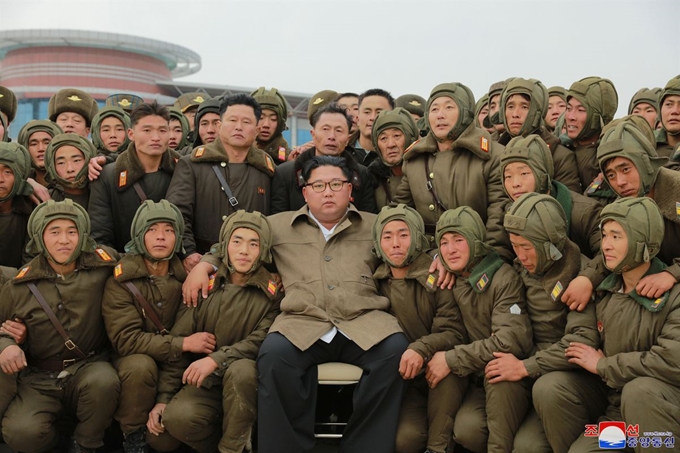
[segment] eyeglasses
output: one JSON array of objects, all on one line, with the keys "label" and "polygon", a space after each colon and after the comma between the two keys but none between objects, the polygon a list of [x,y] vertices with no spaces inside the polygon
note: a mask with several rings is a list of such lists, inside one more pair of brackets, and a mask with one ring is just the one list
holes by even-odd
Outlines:
[{"label": "eyeglasses", "polygon": [[343,187],[349,181],[337,180],[333,180],[329,182],[318,181],[311,183],[305,185],[307,186],[311,186],[312,190],[317,193],[321,193],[325,191],[327,186],[330,187],[331,191],[336,192],[340,191]]}]

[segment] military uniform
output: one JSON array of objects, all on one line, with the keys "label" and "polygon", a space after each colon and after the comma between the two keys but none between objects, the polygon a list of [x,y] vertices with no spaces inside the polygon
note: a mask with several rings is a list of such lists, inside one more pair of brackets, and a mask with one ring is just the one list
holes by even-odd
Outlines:
[{"label": "military uniform", "polygon": [[[16,394],[16,375],[8,375],[0,371],[0,421],[6,409]],[[0,266],[0,291],[1,293],[2,286],[16,275],[17,269],[12,267]]]},{"label": "military uniform", "polygon": [[[51,136],[51,138],[63,132],[61,128],[50,120],[31,120],[21,128],[18,135],[17,142],[28,150],[29,148],[29,142],[32,135],[37,132],[44,132]],[[33,157],[31,157],[31,165],[32,169],[29,177],[46,186],[47,182],[45,181],[46,171],[44,165],[44,163],[39,167],[37,162],[33,161]]]},{"label": "military uniform", "polygon": [[[98,156],[104,156],[106,159],[106,163],[114,162],[122,152],[129,148],[130,142],[127,132],[131,127],[129,115],[121,108],[114,106],[107,106],[98,111],[92,121],[91,136],[92,142],[96,148]],[[114,150],[107,149],[101,137],[101,124],[103,120],[110,117],[114,117],[121,122],[125,130],[125,135],[121,144]]]},{"label": "military uniform", "polygon": [[265,141],[257,140],[257,147],[266,152],[274,161],[278,165],[287,161],[291,151],[288,143],[282,135],[282,132],[287,129],[286,124],[288,116],[287,101],[280,91],[274,88],[268,90],[264,87],[260,87],[251,94],[263,109],[268,109],[274,111],[277,115],[277,125],[276,129],[272,134],[269,140]]},{"label": "military uniform", "polygon": [[10,168],[14,175],[14,184],[9,194],[5,198],[0,198],[0,202],[11,203],[11,211],[6,213],[0,213],[0,254],[0,265],[15,267],[20,267],[27,257],[23,249],[28,242],[27,229],[28,220],[33,208],[33,204],[28,197],[33,191],[32,187],[26,182],[31,166],[31,160],[27,150],[22,146],[16,143],[10,143],[0,142],[0,163]]},{"label": "military uniform", "polygon": [[[669,81],[659,95],[658,100],[658,119],[661,123],[662,128],[655,131],[656,139],[656,151],[659,156],[671,157],[674,153],[674,146],[669,143],[668,139],[669,133],[666,129],[661,114],[661,107],[664,101],[664,98],[670,95],[680,95],[680,78],[675,77]],[[675,135],[677,139],[677,133]]]},{"label": "military uniform", "polygon": [[137,209],[143,201],[133,185],[138,184],[148,199],[158,202],[166,196],[175,167],[177,155],[174,151],[170,150],[163,154],[158,172],[146,173],[139,159],[134,143],[131,143],[127,150],[123,152],[115,162],[105,166],[98,180],[94,181],[90,187],[90,199],[88,205],[88,211],[92,219],[93,238],[99,243],[110,246],[123,253],[125,245],[130,241],[130,226]]},{"label": "military uniform", "polygon": [[[516,258],[515,265],[526,288],[527,307],[531,323],[535,348],[530,356],[522,361],[531,379],[538,379],[533,388],[534,407],[542,413],[557,408],[545,403],[552,397],[543,393],[545,378],[551,383],[566,380],[571,373],[574,380],[580,379],[583,387],[598,388],[603,387],[593,377],[581,372],[574,374],[571,370],[581,370],[577,365],[569,363],[564,350],[574,341],[597,348],[599,344],[593,304],[588,304],[582,312],[572,311],[560,299],[571,281],[576,277],[588,261],[581,253],[578,247],[567,238],[567,219],[558,201],[548,195],[529,193],[519,198],[504,219],[505,230],[529,240],[534,248],[537,258],[535,270],[531,273]],[[523,423],[515,439],[514,450],[520,452],[545,452],[560,451],[566,438],[567,447],[576,437],[580,431],[572,432],[561,426],[543,426],[537,413],[532,410]],[[576,417],[573,412],[564,417]]]},{"label": "military uniform", "polygon": [[15,118],[18,107],[18,102],[16,96],[13,91],[6,87],[0,85],[0,120],[5,128],[4,136],[0,137],[0,141],[9,141],[9,133],[8,129],[9,125]]},{"label": "military uniform", "polygon": [[183,156],[191,153],[194,147],[190,145],[188,141],[188,136],[191,131],[188,119],[182,112],[180,109],[173,107],[168,109],[170,113],[170,121],[176,120],[179,121],[182,129],[182,136],[180,140],[174,149],[178,153]]},{"label": "military uniform", "polygon": [[133,94],[125,93],[117,93],[107,97],[105,103],[106,107],[113,106],[121,109],[129,115],[133,110],[139,106],[144,103],[144,99],[139,96]]},{"label": "military uniform", "polygon": [[[166,198],[181,210],[186,225],[183,240],[186,255],[206,253],[218,239],[220,228],[227,216],[239,209],[261,212],[268,215],[270,208],[270,186],[275,167],[273,161],[267,154],[253,146],[249,150],[244,163],[231,163],[219,137],[211,144],[195,148],[190,156],[184,156],[179,160]],[[222,190],[222,186],[213,169],[217,166],[238,202],[238,206],[232,206],[227,196]]]},{"label": "military uniform", "polygon": [[[76,134],[59,134],[53,138],[45,153],[45,168],[47,173],[46,178],[52,199],[56,201],[62,201],[68,198],[86,208],[88,207],[89,197],[88,162],[95,156],[96,150],[93,144],[86,139]],[[64,145],[76,147],[83,154],[84,164],[81,170],[75,175],[75,179],[72,181],[67,180],[59,176],[56,170],[56,164],[55,160],[57,150]],[[83,193],[73,193],[75,190]]]},{"label": "military uniform", "polygon": [[[75,440],[81,447],[93,449],[103,445],[104,431],[110,423],[116,406],[120,385],[116,372],[107,361],[109,355],[108,344],[101,316],[101,299],[106,281],[118,256],[113,250],[96,246],[88,236],[89,224],[85,210],[69,201],[61,202],[48,201],[35,210],[29,223],[32,239],[29,246],[32,252],[40,254],[21,269],[11,282],[3,287],[1,296],[0,317],[6,319],[21,318],[29,329],[25,348],[28,366],[20,372],[18,380],[18,395],[9,406],[2,421],[3,437],[14,450],[44,452],[55,445],[59,437],[54,422],[64,409],[75,414],[78,420],[74,435]],[[79,230],[78,256],[74,253],[77,265],[76,271],[66,276],[58,276],[48,263],[42,237],[44,229],[51,220],[64,218],[74,220]],[[61,324],[67,328],[70,339],[87,357],[83,358],[69,348],[29,289],[31,282],[35,285]],[[14,339],[0,333],[0,350],[15,344]]]},{"label": "military uniform", "polygon": [[[165,362],[160,367],[158,403],[167,403],[163,416],[163,423],[169,434],[200,452],[214,452],[217,446],[220,452],[240,452],[251,449],[250,441],[252,428],[256,420],[257,372],[254,361],[270,326],[279,312],[279,295],[271,275],[261,264],[270,262],[271,230],[262,214],[239,211],[227,219],[220,233],[217,256],[222,259],[216,274],[212,276],[208,298],[200,303],[196,309],[182,306],[170,335],[187,336],[200,331],[214,333],[216,340],[216,350],[208,356],[214,360],[219,368],[202,383],[200,388],[190,385],[182,385],[182,374],[188,365],[199,357],[186,352],[178,362]],[[227,247],[233,231],[239,228],[248,228],[258,232],[260,239],[260,254],[248,275],[248,279],[243,287],[229,282],[229,274],[235,271],[229,262]]]},{"label": "military uniform", "polygon": [[464,400],[455,418],[454,427],[454,442],[474,452],[511,452],[514,437],[530,405],[530,383],[525,379],[518,382],[503,382],[491,384],[483,377],[486,364],[494,359],[493,352],[511,353],[520,359],[526,358],[533,349],[531,327],[526,307],[524,287],[518,274],[484,243],[485,237],[484,226],[479,215],[468,206],[445,212],[437,223],[436,240],[438,245],[445,233],[454,232],[462,234],[470,246],[470,258],[465,272],[457,272],[453,295],[459,307],[470,343],[457,345],[445,353],[446,362],[452,373],[458,376],[470,376],[471,381]]}]

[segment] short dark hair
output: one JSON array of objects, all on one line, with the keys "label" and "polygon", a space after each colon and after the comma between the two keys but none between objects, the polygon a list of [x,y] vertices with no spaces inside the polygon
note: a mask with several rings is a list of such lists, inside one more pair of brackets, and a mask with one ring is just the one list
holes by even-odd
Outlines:
[{"label": "short dark hair", "polygon": [[227,96],[222,99],[220,104],[219,113],[220,117],[222,117],[229,106],[238,105],[244,105],[249,106],[253,108],[256,119],[256,123],[259,122],[262,112],[262,108],[255,98],[247,94],[240,93]]},{"label": "short dark hair", "polygon": [[391,109],[394,109],[395,105],[395,100],[391,94],[387,91],[379,88],[374,88],[366,91],[359,95],[359,105],[360,107],[364,99],[369,96],[379,96],[383,97],[387,100],[389,104]]},{"label": "short dark hair", "polygon": [[329,114],[339,114],[343,116],[346,120],[348,125],[348,129],[351,130],[353,122],[352,117],[348,113],[346,109],[335,102],[331,102],[317,110],[312,117],[310,121],[312,128],[314,128],[322,114],[328,113]]},{"label": "short dark hair", "polygon": [[352,182],[352,174],[348,166],[345,158],[336,156],[314,156],[306,162],[303,167],[302,176],[305,182],[309,182],[309,179],[313,170],[322,166],[333,166],[341,169],[348,182]]},{"label": "short dark hair", "polygon": [[339,93],[334,99],[335,102],[337,102],[341,99],[347,97],[357,97],[358,99],[359,95],[356,93],[350,92],[347,92],[343,93]]},{"label": "short dark hair", "polygon": [[159,116],[166,120],[169,124],[170,120],[170,111],[166,106],[158,104],[159,103],[155,100],[150,103],[143,103],[138,106],[132,111],[130,115],[130,119],[131,127],[135,127],[138,122],[143,118],[149,116]]}]

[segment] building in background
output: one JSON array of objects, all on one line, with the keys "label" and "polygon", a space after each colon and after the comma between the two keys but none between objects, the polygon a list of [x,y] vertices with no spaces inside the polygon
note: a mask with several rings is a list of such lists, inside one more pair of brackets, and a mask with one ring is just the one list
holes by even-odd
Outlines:
[{"label": "building in background", "polygon": [[[10,135],[15,140],[22,126],[32,119],[46,119],[48,102],[51,96],[61,88],[70,87],[78,88],[89,93],[102,105],[109,95],[117,93],[129,93],[137,95],[148,101],[156,99],[159,103],[172,105],[177,97],[186,92],[202,92],[211,97],[237,93],[250,93],[257,88],[184,83],[176,79],[196,73],[201,69],[201,56],[184,47],[162,41],[123,34],[76,30],[43,29],[39,30],[12,30],[0,32],[0,84],[14,91],[18,100],[18,109],[16,117],[11,126]],[[292,147],[304,143],[311,139],[307,117],[307,105],[311,94],[294,93],[281,90],[289,104],[288,129],[283,134]]]}]

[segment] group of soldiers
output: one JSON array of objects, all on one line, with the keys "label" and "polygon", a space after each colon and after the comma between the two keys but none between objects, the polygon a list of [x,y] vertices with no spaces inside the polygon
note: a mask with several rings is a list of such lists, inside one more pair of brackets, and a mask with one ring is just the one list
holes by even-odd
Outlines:
[{"label": "group of soldiers", "polygon": [[18,105],[13,92],[0,86],[0,381],[0,413],[3,441],[18,452],[96,452],[113,420],[121,426],[124,452],[172,451],[233,452],[256,451],[301,453],[313,450],[319,363],[345,362],[364,370],[352,396],[352,411],[342,437],[342,452],[599,452],[598,422],[623,422],[625,429],[621,451],[676,451],[675,438],[680,429],[680,75],[661,88],[640,89],[630,102],[627,117],[613,119],[620,100],[611,80],[589,76],[565,88],[545,86],[536,79],[511,78],[494,84],[480,100],[462,83],[440,83],[426,99],[412,94],[394,99],[386,89],[372,89],[360,94],[324,90],[311,97],[308,110],[312,141],[292,149],[284,138],[289,104],[276,87],[212,99],[200,93],[185,93],[170,108],[126,94],[112,95],[101,109],[89,94],[74,88],[61,89],[49,100],[49,119],[29,121],[11,143],[7,134]]}]

